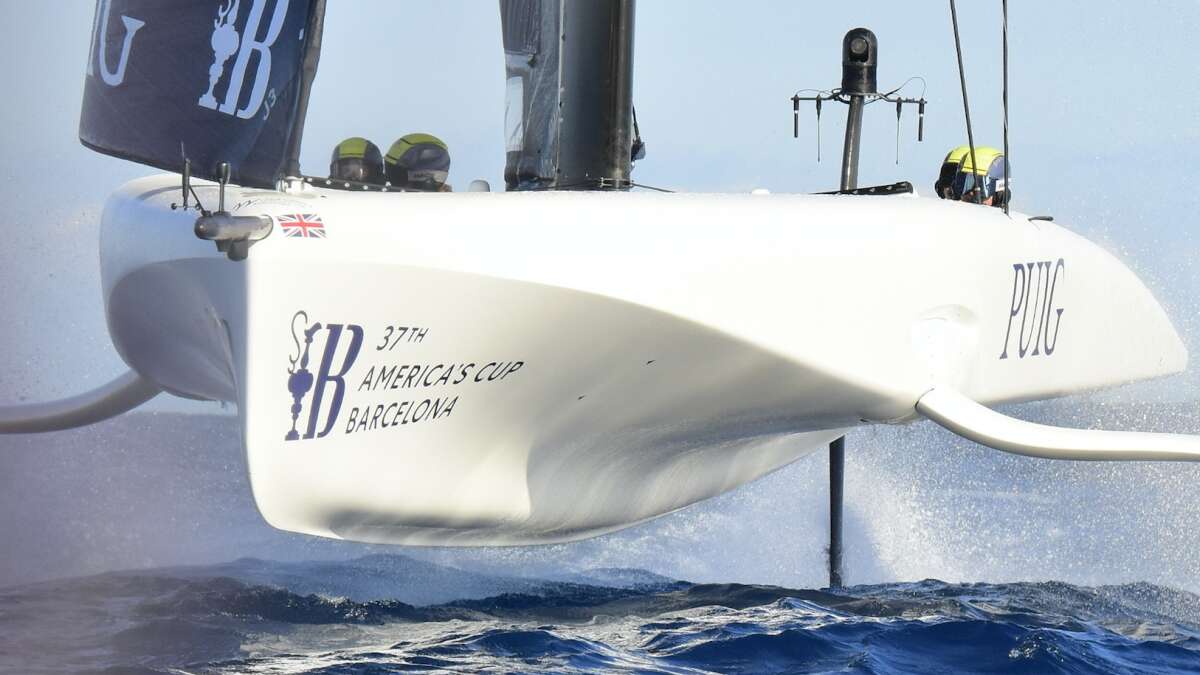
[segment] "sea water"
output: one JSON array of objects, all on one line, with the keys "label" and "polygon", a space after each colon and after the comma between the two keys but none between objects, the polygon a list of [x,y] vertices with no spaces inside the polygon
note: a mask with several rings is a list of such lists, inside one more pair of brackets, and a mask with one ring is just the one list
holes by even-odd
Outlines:
[{"label": "sea water", "polygon": [[[263,524],[253,506],[232,420],[165,414],[133,415],[72,433],[4,439],[8,471],[0,479],[0,672],[213,673],[373,673],[421,670],[513,672],[1195,672],[1200,670],[1200,530],[1199,467],[1185,464],[1117,464],[1038,461],[979,448],[927,424],[854,430],[848,440],[846,576],[849,588],[824,591],[827,502],[824,455],[818,452],[745,488],[623,532],[569,545],[498,549],[401,549],[325,541],[276,531]],[[1005,409],[1028,419],[1071,425],[1200,432],[1193,404],[1150,397],[1139,403],[1097,395]]]},{"label": "sea water", "polygon": [[[856,586],[835,592],[740,584],[691,584],[636,570],[599,569],[566,582],[469,574],[393,554],[339,562],[277,563],[248,559],[221,565],[107,574],[0,590],[0,671],[15,673],[382,673],[421,671],[706,673],[710,672],[1013,673],[1186,673],[1200,669],[1200,596],[1143,583],[1088,588],[1063,583],[953,584],[937,581]],[[476,596],[489,585],[494,594],[420,606],[388,595],[411,596],[432,578],[446,591],[464,581],[463,593]]]}]

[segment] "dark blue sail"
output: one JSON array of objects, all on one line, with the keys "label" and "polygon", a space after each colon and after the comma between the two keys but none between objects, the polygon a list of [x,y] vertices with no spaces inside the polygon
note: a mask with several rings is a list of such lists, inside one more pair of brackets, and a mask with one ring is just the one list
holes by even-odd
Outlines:
[{"label": "dark blue sail", "polygon": [[[94,150],[167,170],[181,171],[186,156],[196,177],[216,179],[218,163],[229,162],[233,183],[272,188],[288,167],[289,154],[296,151],[307,89],[315,64],[315,54],[306,54],[310,47],[318,47],[323,1],[307,0],[98,0],[88,59],[80,127],[80,142]],[[305,77],[307,55],[309,78]]]}]

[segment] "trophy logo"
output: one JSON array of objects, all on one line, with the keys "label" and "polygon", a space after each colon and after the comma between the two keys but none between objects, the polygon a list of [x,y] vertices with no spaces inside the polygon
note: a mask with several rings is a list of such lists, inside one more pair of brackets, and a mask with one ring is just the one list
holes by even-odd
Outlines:
[{"label": "trophy logo", "polygon": [[[269,94],[272,101],[276,98],[275,90],[268,91],[272,63],[271,50],[281,32],[288,14],[289,0],[275,0],[264,36],[258,37],[269,0],[253,0],[241,32],[237,27],[241,0],[225,0],[218,9],[210,42],[214,59],[209,69],[208,88],[198,100],[199,106],[244,119],[251,119],[258,113]],[[249,92],[243,107],[239,108],[252,57],[256,52],[258,56],[256,66],[250,74]],[[228,70],[228,82],[223,101],[217,100],[216,89],[226,74],[226,66],[232,57],[234,62]]]},{"label": "trophy logo", "polygon": [[205,108],[216,109],[218,104],[214,94],[214,89],[224,73],[226,61],[237,51],[240,41],[240,37],[234,24],[240,5],[240,0],[227,0],[227,4],[218,9],[218,15],[214,23],[214,29],[210,41],[214,54],[214,60],[209,69],[209,83],[207,92],[201,96],[198,103]]},{"label": "trophy logo", "polygon": [[288,370],[288,388],[293,398],[293,403],[291,407],[292,421],[292,427],[286,436],[285,440],[299,440],[300,436],[296,428],[299,416],[303,409],[302,400],[311,388],[313,384],[313,375],[308,369],[310,349],[315,333],[322,328],[319,322],[303,329],[304,344],[302,348],[297,330],[296,321],[302,317],[305,326],[308,319],[307,314],[301,310],[294,315],[292,321],[292,335],[296,348],[296,356],[289,356],[290,366]]},{"label": "trophy logo", "polygon": [[[329,434],[337,420],[347,388],[345,378],[357,358],[362,345],[364,333],[362,326],[351,324],[324,324],[315,321],[310,325],[307,313],[301,309],[293,315],[291,326],[295,352],[289,358],[287,386],[293,400],[290,410],[292,422],[290,431],[286,433],[284,441],[321,438]],[[311,348],[315,337],[321,332],[325,333],[323,351],[318,349],[319,359],[316,376],[309,369]],[[311,393],[312,398],[307,423],[303,436],[298,429],[299,420],[304,408],[304,401]],[[342,339],[345,334],[349,335],[347,344]],[[339,344],[346,344],[345,349],[339,349]]]}]

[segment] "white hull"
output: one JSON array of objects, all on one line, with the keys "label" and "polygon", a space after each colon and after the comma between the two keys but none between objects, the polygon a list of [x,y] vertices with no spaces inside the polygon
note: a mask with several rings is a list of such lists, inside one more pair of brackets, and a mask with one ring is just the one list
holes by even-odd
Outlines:
[{"label": "white hull", "polygon": [[[1137,278],[1109,254],[1060,226],[980,207],[903,197],[542,193],[371,194],[313,191],[293,195],[230,189],[236,215],[316,213],[324,220],[325,238],[285,238],[281,226],[236,263],[192,235],[195,213],[169,210],[179,196],[175,176],[134,181],[113,196],[103,217],[102,268],[110,331],[122,356],[139,374],[173,393],[238,403],[255,495],[263,515],[276,527],[332,537],[411,544],[515,544],[570,540],[617,529],[729,490],[814,451],[856,423],[910,421],[918,398],[939,385],[986,403],[1042,398],[1178,372],[1187,356],[1163,310]],[[294,425],[289,378],[311,327],[308,370],[319,384],[302,392]],[[216,193],[203,187],[206,206]]]}]

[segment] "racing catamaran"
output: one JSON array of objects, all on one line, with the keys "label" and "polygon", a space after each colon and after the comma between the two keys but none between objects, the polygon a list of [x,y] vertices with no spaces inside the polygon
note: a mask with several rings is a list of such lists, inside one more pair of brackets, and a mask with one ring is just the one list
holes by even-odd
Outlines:
[{"label": "racing catamaran", "polygon": [[112,341],[132,372],[79,398],[0,409],[0,431],[19,433],[70,428],[122,413],[159,393],[236,403],[256,503],[267,522],[286,530],[361,541],[431,545],[530,544],[574,540],[620,529],[727,491],[821,449],[856,426],[930,419],[985,446],[1036,456],[1070,459],[1200,460],[1200,440],[1189,436],[1051,428],[1008,418],[984,406],[1059,396],[1181,372],[1188,354],[1165,312],[1141,281],[1116,258],[1062,225],[1018,213],[903,194],[658,194],[628,191],[637,140],[631,121],[633,1],[501,0],[508,90],[506,191],[432,194],[303,178],[298,160],[305,110],[320,51],[323,0],[98,0],[79,138],[95,150],[173,172],[130,182],[115,192],[104,209],[100,246],[103,295]]}]

